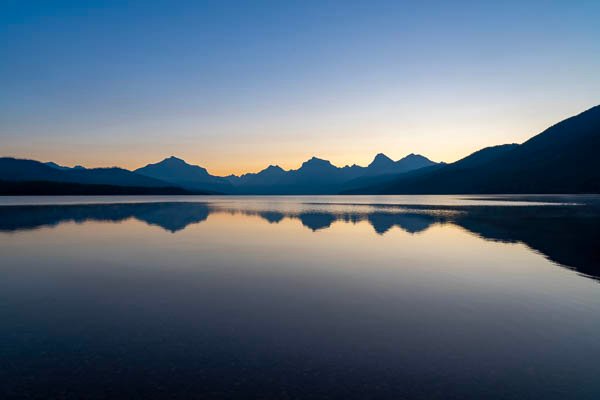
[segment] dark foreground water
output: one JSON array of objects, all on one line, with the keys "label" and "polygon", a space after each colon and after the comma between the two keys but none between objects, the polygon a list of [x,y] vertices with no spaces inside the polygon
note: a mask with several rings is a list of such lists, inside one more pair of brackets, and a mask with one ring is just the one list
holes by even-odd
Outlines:
[{"label": "dark foreground water", "polygon": [[337,399],[600,399],[600,201],[593,196],[464,198],[444,196],[403,196],[399,197],[199,198],[0,198],[0,286],[0,398],[74,398]]}]

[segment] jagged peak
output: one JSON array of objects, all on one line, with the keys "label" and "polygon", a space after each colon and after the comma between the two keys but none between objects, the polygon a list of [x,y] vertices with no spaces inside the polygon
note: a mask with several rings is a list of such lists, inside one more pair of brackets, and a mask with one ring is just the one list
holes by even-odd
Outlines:
[{"label": "jagged peak", "polygon": [[[258,172],[257,174],[274,173],[279,173],[286,172],[280,166],[276,165],[269,165],[269,166]],[[253,174],[244,174],[247,175],[255,175]]]},{"label": "jagged peak", "polygon": [[378,167],[385,166],[393,164],[394,161],[386,155],[382,153],[378,153],[374,158],[372,162],[367,166],[370,167]]},{"label": "jagged peak", "polygon": [[432,161],[426,157],[422,155],[414,153],[411,153],[407,155],[399,160],[397,161],[401,161],[415,159],[419,159],[428,161]]},{"label": "jagged peak", "polygon": [[171,156],[155,164],[149,164],[152,165],[161,165],[174,166],[189,167],[197,169],[200,169],[204,171],[208,171],[204,167],[197,165],[191,164],[184,160],[175,156]]},{"label": "jagged peak", "polygon": [[270,165],[266,168],[262,170],[265,171],[283,171],[285,170],[278,165]]},{"label": "jagged peak", "polygon": [[349,169],[354,168],[363,168],[361,167],[355,163],[351,165],[350,164],[346,164],[343,168]]},{"label": "jagged peak", "polygon": [[138,169],[136,171],[160,170],[183,171],[193,171],[200,172],[203,174],[209,174],[207,170],[201,166],[190,164],[184,160],[174,156],[170,156],[157,163],[152,163]]},{"label": "jagged peak", "polygon": [[378,153],[374,158],[374,160],[380,159],[391,160],[388,156],[383,153]]},{"label": "jagged peak", "polygon": [[164,159],[162,162],[174,162],[188,164],[185,160],[182,159],[172,155],[169,157]]},{"label": "jagged peak", "polygon": [[308,160],[303,163],[302,166],[321,165],[326,165],[333,166],[329,160],[322,159],[315,156],[313,156]]},{"label": "jagged peak", "polygon": [[[282,173],[286,171],[278,165],[274,165],[272,164],[258,172],[254,173],[253,172],[249,173],[245,173],[240,175],[239,178],[246,178],[266,173]],[[238,177],[239,176],[233,175],[230,176],[234,177]]]}]

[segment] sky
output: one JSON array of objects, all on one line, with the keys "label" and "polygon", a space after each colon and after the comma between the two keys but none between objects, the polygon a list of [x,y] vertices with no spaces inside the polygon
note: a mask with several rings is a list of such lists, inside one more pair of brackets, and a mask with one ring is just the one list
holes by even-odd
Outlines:
[{"label": "sky", "polygon": [[338,165],[367,164],[380,151],[395,159],[417,152],[437,161],[452,162],[486,146],[523,141],[563,119],[600,103],[600,1],[324,1],[229,1],[129,1],[3,0],[0,5],[0,155],[95,167],[116,165],[131,169],[175,155],[219,175],[258,171],[271,164],[293,169],[314,155]]}]

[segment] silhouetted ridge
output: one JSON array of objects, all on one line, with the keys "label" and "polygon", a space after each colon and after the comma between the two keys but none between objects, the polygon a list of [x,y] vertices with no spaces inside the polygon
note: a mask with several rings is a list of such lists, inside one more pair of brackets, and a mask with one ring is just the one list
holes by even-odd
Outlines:
[{"label": "silhouetted ridge", "polygon": [[189,164],[183,160],[174,156],[172,156],[154,164],[148,164],[147,166],[134,170],[137,174],[154,178],[159,179],[184,188],[196,190],[204,190],[220,192],[227,192],[231,186],[230,182],[226,178],[211,176],[205,168],[195,165]]},{"label": "silhouetted ridge", "polygon": [[372,162],[368,165],[367,169],[372,172],[379,171],[385,171],[394,167],[394,161],[382,153],[378,153],[375,157]]},{"label": "silhouetted ridge", "polygon": [[411,194],[510,193],[600,193],[600,159],[597,154],[600,149],[600,106],[596,106],[576,116],[567,119],[549,128],[520,145],[510,144],[483,149],[454,163],[412,171],[402,175],[374,183],[364,182],[362,186],[347,189],[344,193]]},{"label": "silhouetted ridge", "polygon": [[475,152],[468,156],[448,166],[451,168],[470,168],[482,166],[519,147],[519,144],[505,144],[501,145],[488,147]]},{"label": "silhouetted ridge", "polygon": [[340,167],[335,166],[329,161],[314,156],[305,162],[296,170],[286,171],[277,166],[271,166],[258,173],[246,174],[239,177],[230,176],[226,179],[234,185],[233,193],[270,194],[330,194],[337,193],[345,187],[346,183],[361,177],[374,178],[383,174],[397,174],[430,165],[437,165],[423,156],[411,155],[395,162],[380,152],[366,168],[356,165]]},{"label": "silhouetted ridge", "polygon": [[115,167],[111,168],[99,168],[87,169],[71,168],[61,169],[50,166],[37,161],[11,158],[0,158],[0,180],[9,181],[38,181],[89,184],[140,187],[168,187],[173,185],[163,181],[149,177],[139,175],[127,170]]},{"label": "silhouetted ridge", "polygon": [[327,169],[334,169],[338,168],[332,165],[330,161],[318,158],[313,156],[312,158],[304,162],[301,167],[300,170],[310,170],[308,169],[320,170],[324,168]]},{"label": "silhouetted ridge", "polygon": [[43,163],[46,165],[56,169],[62,170],[81,169],[79,170],[85,169],[87,169],[80,165],[77,165],[73,167],[69,167],[60,165],[54,162],[45,162],[47,163]]},{"label": "silhouetted ridge", "polygon": [[281,173],[285,172],[282,168],[277,165],[271,165],[269,166],[260,172],[263,173]]},{"label": "silhouetted ridge", "polygon": [[232,176],[229,178],[230,182],[236,185],[242,185],[249,186],[247,185],[262,186],[270,186],[278,183],[278,181],[284,177],[286,173],[282,168],[276,165],[271,165],[257,173],[248,173],[241,176],[242,177]]},{"label": "silhouetted ridge", "polygon": [[36,161],[7,158],[0,158],[0,180],[28,182],[57,182],[136,187],[178,187],[194,191],[239,194],[329,194],[338,193],[409,194],[516,193],[600,193],[600,105],[554,125],[520,145],[510,144],[485,148],[451,164],[438,164],[420,155],[412,153],[395,162],[382,153],[377,154],[367,167],[353,165],[340,168],[321,158],[313,157],[303,163],[298,169],[286,171],[273,164],[257,173],[223,177],[213,176],[203,167],[192,165],[173,155],[160,162],[143,167],[133,172],[118,168],[97,168],[91,169],[64,167],[52,162],[44,164]]},{"label": "silhouetted ridge", "polygon": [[61,170],[67,170],[71,168],[63,166],[56,164],[58,163],[50,162],[43,163],[50,167]]},{"label": "silhouetted ridge", "polygon": [[[203,167],[190,164],[184,160],[175,156],[168,157],[159,162],[146,165],[132,172],[119,168],[104,168],[86,169],[80,166],[70,168],[53,162],[41,163],[36,161],[10,159],[14,165],[7,162],[0,164],[0,179],[33,182],[64,182],[126,186],[177,187],[196,193],[255,194],[334,194],[343,189],[346,183],[360,177],[376,178],[383,175],[397,174],[429,165],[436,165],[425,157],[412,154],[395,162],[380,152],[368,167],[362,167],[355,164],[351,166],[337,167],[327,160],[313,156],[297,169],[287,171],[276,165],[271,165],[257,173],[248,173],[240,176],[230,175],[226,177],[213,176]],[[36,190],[31,190],[31,184],[28,190],[33,194]],[[58,185],[51,190],[58,191]],[[44,191],[50,189],[46,184]],[[19,163],[26,163],[20,166],[15,165]]]}]

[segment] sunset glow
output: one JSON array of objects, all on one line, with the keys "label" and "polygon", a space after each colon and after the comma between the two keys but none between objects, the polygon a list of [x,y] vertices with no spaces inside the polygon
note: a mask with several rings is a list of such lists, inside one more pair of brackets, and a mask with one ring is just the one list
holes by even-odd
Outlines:
[{"label": "sunset glow", "polygon": [[314,155],[338,165],[367,164],[381,151],[396,160],[414,151],[436,161],[452,162],[488,145],[522,142],[552,124],[598,103],[600,58],[599,2],[431,2],[427,3],[369,2],[234,3],[226,5],[208,2],[86,2],[86,8],[66,1],[44,3],[10,2],[0,17],[2,66],[0,100],[0,137],[3,155],[93,167],[119,165],[131,170],[174,154],[217,175],[258,171],[271,164],[293,169]]}]

